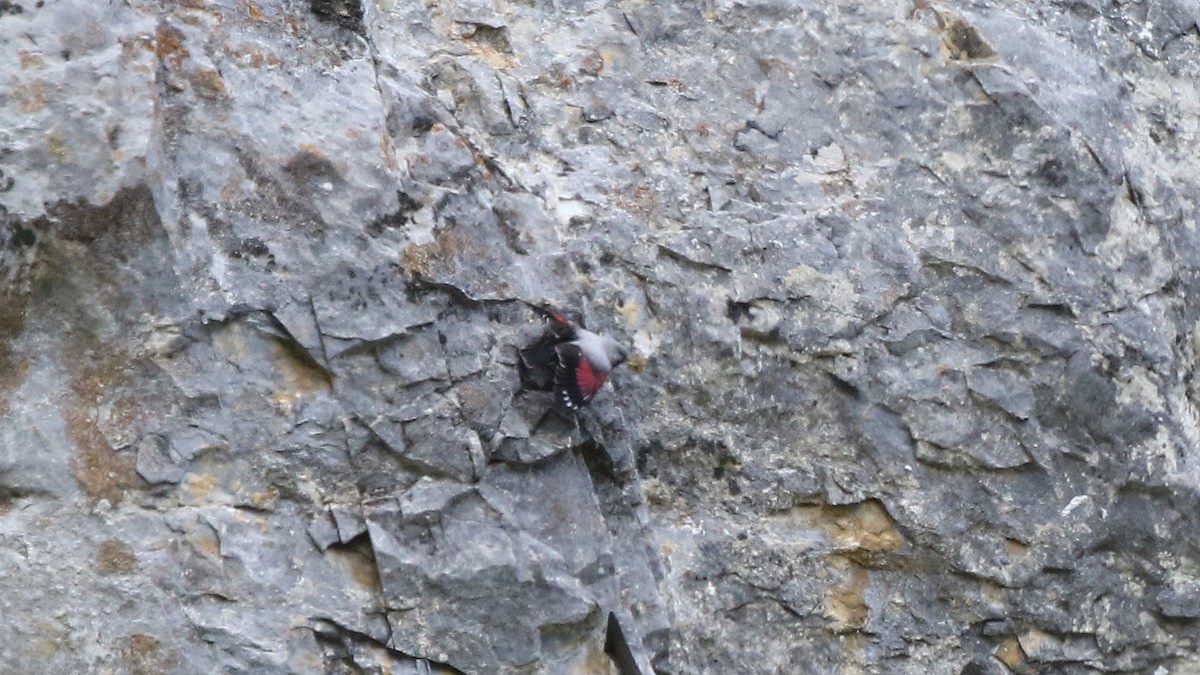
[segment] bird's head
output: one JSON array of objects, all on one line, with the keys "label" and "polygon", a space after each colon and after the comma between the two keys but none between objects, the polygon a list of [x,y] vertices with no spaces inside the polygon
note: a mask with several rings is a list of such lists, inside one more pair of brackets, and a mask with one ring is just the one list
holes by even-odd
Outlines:
[{"label": "bird's head", "polygon": [[608,336],[603,336],[602,339],[606,356],[610,364],[613,368],[627,361],[629,356],[627,348]]}]

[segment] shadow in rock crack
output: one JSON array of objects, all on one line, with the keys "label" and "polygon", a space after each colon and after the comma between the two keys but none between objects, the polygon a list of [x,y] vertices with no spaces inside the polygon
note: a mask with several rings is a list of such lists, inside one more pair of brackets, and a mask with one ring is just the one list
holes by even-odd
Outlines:
[{"label": "shadow in rock crack", "polygon": [[310,0],[309,4],[312,12],[321,20],[330,22],[342,27],[360,34],[364,33],[363,19],[364,13],[362,3],[358,0]]},{"label": "shadow in rock crack", "polygon": [[604,649],[605,653],[611,658],[620,675],[644,675],[642,671],[617,618],[615,613],[609,612]]},{"label": "shadow in rock crack", "polygon": [[551,395],[538,392],[523,392],[514,399],[513,404],[494,437],[490,461],[494,463],[501,462],[516,465],[535,465],[587,443],[591,440],[582,430],[577,420],[566,417],[552,409],[553,403]]},{"label": "shadow in rock crack", "polygon": [[614,465],[612,454],[593,439],[579,448],[592,481],[593,487],[605,526],[611,536],[612,565],[611,574],[619,591],[612,601],[606,634],[605,649],[621,674],[658,672],[653,665],[665,662],[668,654],[670,623],[663,591],[664,572],[647,532],[648,517],[636,471],[623,469],[620,462]]},{"label": "shadow in rock crack", "polygon": [[396,675],[464,675],[461,671],[447,664],[413,656],[397,650],[370,636],[348,628],[328,619],[318,618],[313,620],[312,630],[324,660],[324,672],[355,672],[368,673],[381,672]]},{"label": "shadow in rock crack", "polygon": [[371,591],[378,597],[382,591],[382,583],[374,551],[368,535],[365,531],[346,542],[336,542],[327,546],[325,554],[338,560],[346,567],[352,579],[361,586]]}]

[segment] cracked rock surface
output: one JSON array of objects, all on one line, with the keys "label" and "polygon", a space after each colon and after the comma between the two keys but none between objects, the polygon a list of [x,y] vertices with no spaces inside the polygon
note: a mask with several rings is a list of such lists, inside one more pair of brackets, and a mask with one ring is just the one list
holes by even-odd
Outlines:
[{"label": "cracked rock surface", "polygon": [[[770,0],[515,2],[376,0],[0,1],[0,665],[22,673],[796,673],[1195,673],[1200,651],[1200,392],[1192,374],[1200,361],[1200,163],[1200,9],[1191,1],[789,3]],[[575,421],[555,415],[549,393],[517,391],[516,352],[542,329],[527,301],[577,310],[590,328],[618,336],[635,354]]]}]

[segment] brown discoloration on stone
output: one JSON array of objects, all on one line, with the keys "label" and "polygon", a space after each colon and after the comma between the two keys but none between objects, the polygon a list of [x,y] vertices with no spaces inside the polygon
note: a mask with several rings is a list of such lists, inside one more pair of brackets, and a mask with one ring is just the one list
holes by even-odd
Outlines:
[{"label": "brown discoloration on stone", "polygon": [[232,50],[232,55],[237,58],[239,65],[252,68],[273,67],[278,67],[281,63],[280,59],[275,55],[265,51],[253,44],[242,44]]},{"label": "brown discoloration on stone", "polygon": [[379,143],[381,154],[385,163],[388,168],[393,170],[397,167],[396,154],[391,138],[386,129],[379,131]]},{"label": "brown discoloration on stone", "polygon": [[[136,456],[133,452],[119,453],[112,448],[99,426],[100,407],[107,393],[129,385],[129,356],[114,347],[90,342],[84,335],[68,337],[65,343],[65,364],[70,375],[71,400],[63,403],[67,434],[78,450],[71,462],[71,470],[80,486],[89,496],[116,504],[123,499],[126,491],[143,488],[147,485],[136,472]],[[131,420],[127,418],[112,421],[127,428]]]},{"label": "brown discoloration on stone", "polygon": [[436,233],[434,250],[435,258],[447,271],[452,272],[457,270],[457,258],[472,248],[471,241],[453,228],[443,228]]},{"label": "brown discoloration on stone", "polygon": [[470,54],[486,62],[493,67],[499,69],[506,69],[511,67],[514,63],[510,41],[507,30],[503,28],[495,28],[475,23],[473,32],[463,36],[463,40],[467,47]]},{"label": "brown discoloration on stone", "polygon": [[400,255],[400,264],[407,271],[418,276],[429,277],[435,265],[448,273],[457,272],[459,260],[469,255],[482,258],[488,254],[487,249],[454,227],[450,226],[439,229],[435,235],[434,242],[421,245],[409,244]]},{"label": "brown discoloration on stone", "polygon": [[327,554],[339,561],[347,568],[352,578],[362,587],[376,594],[381,593],[382,585],[376,559],[369,538],[364,535],[355,538],[347,544],[336,544],[327,549]]},{"label": "brown discoloration on stone", "polygon": [[868,571],[851,561],[836,557],[832,562],[834,571],[841,578],[835,583],[830,585],[827,589],[825,600],[825,615],[831,622],[831,630],[839,633],[860,630],[867,621],[869,610],[865,600],[865,596],[870,580]]},{"label": "brown discoloration on stone", "polygon": [[31,69],[44,70],[46,66],[45,60],[40,52],[25,50],[18,50],[18,56],[19,64],[22,70],[27,70]]},{"label": "brown discoloration on stone", "polygon": [[62,623],[48,620],[44,620],[34,623],[34,633],[31,637],[30,651],[35,655],[43,657],[50,657],[56,655],[69,640],[68,629]]},{"label": "brown discoloration on stone", "polygon": [[430,276],[431,267],[430,252],[431,247],[427,245],[421,245],[410,243],[404,248],[399,257],[399,262],[401,266],[408,273],[416,276],[425,277]]},{"label": "brown discoloration on stone", "polygon": [[616,675],[620,672],[609,656],[605,653],[601,642],[596,641],[586,644],[581,652],[567,667],[567,675]]},{"label": "brown discoloration on stone", "polygon": [[195,85],[197,93],[202,97],[209,100],[215,100],[223,97],[226,92],[225,83],[219,71],[211,68],[199,68],[192,75],[192,80]]},{"label": "brown discoloration on stone", "polygon": [[106,574],[128,574],[134,571],[137,561],[136,556],[131,548],[121,541],[114,539],[110,539],[101,543],[96,553],[96,563],[99,570]]},{"label": "brown discoloration on stone", "polygon": [[120,191],[106,204],[98,206],[84,202],[60,203],[49,209],[49,224],[56,225],[59,236],[65,241],[87,246],[84,262],[99,265],[109,264],[113,261],[127,262],[157,235],[164,234],[152,194],[145,185]]},{"label": "brown discoloration on stone", "polygon": [[299,344],[275,340],[271,348],[274,364],[282,377],[284,386],[275,391],[276,402],[290,402],[300,397],[310,395],[322,390],[330,390],[332,386],[332,375],[323,367]]},{"label": "brown discoloration on stone", "polygon": [[171,61],[176,63],[189,56],[189,52],[183,45],[185,36],[179,29],[164,23],[158,27],[152,47],[157,57],[163,61]]},{"label": "brown discoloration on stone", "polygon": [[881,503],[875,500],[869,500],[852,505],[838,506],[825,505],[818,507],[817,518],[815,523],[823,532],[840,550],[873,553],[887,553],[897,550],[903,543],[903,539],[894,522]]},{"label": "brown discoloration on stone", "polygon": [[11,394],[24,382],[28,368],[28,360],[14,352],[12,343],[24,330],[28,296],[22,293],[8,292],[0,294],[0,415],[8,415],[11,411]]},{"label": "brown discoloration on stone", "polygon": [[252,21],[259,22],[265,22],[266,19],[261,9],[253,3],[248,1],[241,3],[246,10],[247,15]]},{"label": "brown discoloration on stone", "polygon": [[185,481],[185,487],[193,499],[198,501],[206,499],[214,490],[217,481],[216,477],[209,473],[201,474],[193,473],[188,475]]},{"label": "brown discoloration on stone", "polygon": [[40,110],[45,106],[46,98],[45,83],[40,79],[35,79],[15,87],[10,94],[10,98],[16,102],[17,107],[21,112],[32,113]]},{"label": "brown discoloration on stone", "polygon": [[68,154],[68,145],[66,136],[64,132],[55,130],[46,135],[47,148],[52,156],[58,159],[64,159]]},{"label": "brown discoloration on stone", "polygon": [[69,376],[68,395],[61,403],[67,435],[77,449],[70,468],[85,494],[117,504],[129,490],[145,488],[146,484],[136,473],[136,453],[122,448],[135,443],[149,419],[162,420],[168,413],[172,392],[161,371],[151,360],[137,358],[104,336],[129,314],[125,265],[144,252],[156,237],[164,236],[151,193],[145,186],[120,191],[106,205],[96,206],[82,202],[57,204],[48,209],[48,216],[36,224],[36,230],[45,233],[33,271],[33,286],[28,304],[65,326],[60,344],[62,364]]},{"label": "brown discoloration on stone", "polygon": [[1020,675],[1027,675],[1033,672],[1026,660],[1026,655],[1017,638],[1013,636],[1009,636],[999,645],[993,653],[1009,670]]},{"label": "brown discoloration on stone", "polygon": [[221,555],[221,544],[220,539],[216,531],[210,526],[206,525],[202,525],[195,528],[189,535],[189,541],[195,550],[202,553],[212,559],[220,559]]},{"label": "brown discoloration on stone", "polygon": [[961,17],[939,12],[937,12],[937,21],[942,39],[940,51],[943,59],[948,61],[967,60],[984,60],[991,59],[996,56],[996,52],[982,37],[974,27]]},{"label": "brown discoloration on stone", "polygon": [[623,210],[629,213],[645,217],[649,217],[658,211],[659,205],[658,195],[650,186],[642,184],[630,184],[617,191],[614,197],[614,203]]},{"label": "brown discoloration on stone", "polygon": [[134,633],[129,636],[127,644],[121,648],[119,653],[121,660],[131,675],[162,675],[168,672],[178,664],[178,658],[174,649],[164,650],[159,639],[153,636],[141,633]]},{"label": "brown discoloration on stone", "polygon": [[1013,561],[1023,557],[1028,554],[1029,546],[1024,543],[1014,539],[1005,538],[1005,549],[1010,561]]}]

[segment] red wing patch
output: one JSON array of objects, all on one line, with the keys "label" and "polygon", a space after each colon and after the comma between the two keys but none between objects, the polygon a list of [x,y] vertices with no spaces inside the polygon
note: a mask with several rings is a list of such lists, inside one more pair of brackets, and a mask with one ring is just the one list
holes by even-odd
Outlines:
[{"label": "red wing patch", "polygon": [[607,374],[595,371],[587,359],[581,358],[575,370],[575,376],[576,382],[583,397],[584,401],[588,401],[595,395],[606,380]]},{"label": "red wing patch", "polygon": [[555,375],[555,397],[562,406],[570,410],[576,410],[591,400],[606,380],[607,374],[596,370],[592,366],[583,356],[578,346],[570,343],[561,343],[556,348],[559,360]]}]

